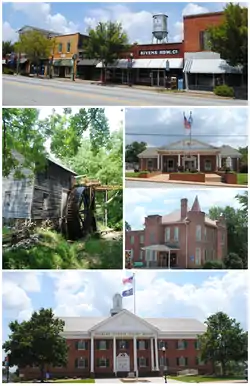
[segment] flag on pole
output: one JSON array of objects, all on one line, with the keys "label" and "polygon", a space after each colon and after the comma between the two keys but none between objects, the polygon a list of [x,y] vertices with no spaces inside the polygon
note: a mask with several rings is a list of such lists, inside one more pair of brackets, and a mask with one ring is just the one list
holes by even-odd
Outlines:
[{"label": "flag on pole", "polygon": [[122,279],[122,281],[124,285],[127,284],[132,284],[133,282],[133,276],[130,276],[132,277]]},{"label": "flag on pole", "polygon": [[185,117],[185,112],[184,114],[184,125],[185,129],[191,129],[191,124],[189,119],[187,119],[186,115]]},{"label": "flag on pole", "polygon": [[131,288],[122,292],[122,297],[126,297],[131,296],[134,294],[133,288]]}]

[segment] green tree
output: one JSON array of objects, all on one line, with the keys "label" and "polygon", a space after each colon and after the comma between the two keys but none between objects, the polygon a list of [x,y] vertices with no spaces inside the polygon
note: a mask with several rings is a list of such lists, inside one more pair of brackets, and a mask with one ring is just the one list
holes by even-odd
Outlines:
[{"label": "green tree", "polygon": [[64,329],[64,322],[54,316],[52,309],[41,309],[41,310],[32,314],[30,320],[21,322],[15,321],[10,323],[9,326],[11,333],[8,340],[2,345],[5,352],[10,351],[10,366],[17,366],[21,368],[34,365],[39,367],[41,372],[41,381],[43,382],[45,373],[47,366],[65,366],[67,363],[67,357],[68,349],[66,341],[61,335]]},{"label": "green tree", "polygon": [[201,356],[202,360],[213,362],[214,369],[217,363],[221,365],[222,375],[226,376],[228,364],[232,361],[246,361],[248,357],[248,342],[247,333],[241,328],[239,323],[237,323],[235,319],[231,318],[226,314],[222,312],[219,312],[207,318],[206,323],[207,329],[205,333],[199,336],[199,340],[201,345]]},{"label": "green tree", "polygon": [[125,222],[125,231],[131,231],[132,228],[131,228],[130,224],[126,221]]},{"label": "green tree", "polygon": [[204,265],[203,264],[203,269],[221,269],[225,268],[223,263],[224,262],[220,261],[214,260],[216,261],[206,261]]},{"label": "green tree", "polygon": [[224,260],[225,267],[228,269],[243,269],[243,262],[242,260],[237,254],[233,253],[229,253],[229,254]]},{"label": "green tree", "polygon": [[224,20],[219,26],[213,26],[208,29],[209,39],[209,43],[212,51],[220,53],[221,57],[225,60],[232,66],[242,65],[244,69],[244,72],[246,72],[248,60],[248,8],[242,7],[238,4],[232,3],[228,3],[224,10]]},{"label": "green tree", "polygon": [[139,154],[144,151],[147,147],[147,144],[148,143],[135,141],[130,144],[126,145],[125,160],[126,162],[131,163],[137,163],[139,162],[138,155]]},{"label": "green tree", "polygon": [[221,214],[224,216],[227,228],[227,236],[228,256],[232,253],[237,254],[241,259],[243,264],[243,268],[247,270],[248,262],[248,227],[247,218],[248,214],[247,207],[247,192],[244,192],[244,194],[235,196],[242,204],[242,208],[238,209],[228,206],[224,208],[220,207],[214,207],[210,208],[209,213],[209,217],[214,220],[217,220]]},{"label": "green tree", "polygon": [[120,58],[123,53],[128,52],[129,49],[128,38],[127,34],[123,31],[122,24],[115,22],[108,21],[110,22],[100,22],[95,29],[89,29],[89,36],[84,47],[86,57],[99,60],[102,64],[102,68],[104,69],[104,80],[106,83],[106,74],[108,65],[113,64],[116,60]]},{"label": "green tree", "polygon": [[107,118],[105,114],[105,108],[92,108],[88,109],[82,108],[77,113],[73,114],[71,108],[65,108],[63,114],[58,114],[54,112],[46,119],[46,123],[51,129],[50,135],[51,137],[51,152],[61,159],[75,157],[81,145],[85,139],[84,134],[88,129],[92,152],[98,152],[100,147],[101,148],[107,144],[110,138],[109,126]]},{"label": "green tree", "polygon": [[14,44],[10,41],[3,41],[2,44],[2,58],[4,58],[7,56],[5,55],[11,54],[15,50],[14,48]]},{"label": "green tree", "polygon": [[39,65],[42,59],[47,59],[50,57],[55,45],[55,39],[48,39],[48,37],[38,31],[33,31],[29,31],[19,36],[19,41],[16,43],[15,48],[16,52],[20,53],[23,52],[25,53],[30,62],[36,65],[37,73],[37,77],[39,73]]},{"label": "green tree", "polygon": [[[44,167],[46,162],[46,152],[44,144],[45,144],[47,137],[47,133],[46,126],[42,122],[38,120],[39,110],[32,108],[4,108],[2,111],[2,144],[3,164],[2,168],[3,176],[7,177],[14,169],[15,173],[15,177],[19,178],[23,176],[23,169],[25,168],[33,171]],[[18,153],[21,157],[17,157]]]}]

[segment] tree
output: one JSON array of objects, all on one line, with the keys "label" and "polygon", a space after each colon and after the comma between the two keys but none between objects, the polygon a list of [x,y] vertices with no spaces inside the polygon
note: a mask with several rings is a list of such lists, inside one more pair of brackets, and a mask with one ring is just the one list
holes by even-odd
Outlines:
[{"label": "tree", "polygon": [[248,173],[248,146],[242,148],[241,147],[237,150],[241,153],[240,168],[240,172],[243,173]]},{"label": "tree", "polygon": [[243,268],[247,270],[248,262],[248,222],[247,199],[248,195],[247,191],[241,195],[237,195],[236,197],[242,205],[242,209],[236,209],[232,207],[228,206],[224,208],[220,207],[214,207],[210,208],[209,213],[209,217],[214,220],[217,220],[221,214],[224,216],[227,228],[227,238],[228,254],[234,253],[238,255],[241,259],[243,264]]},{"label": "tree", "polygon": [[137,163],[139,162],[138,155],[139,154],[144,151],[147,147],[147,144],[144,142],[139,142],[135,141],[130,144],[126,145],[125,160],[126,162],[131,163]]},{"label": "tree", "polygon": [[42,59],[48,59],[51,55],[52,52],[55,45],[55,39],[50,39],[43,34],[38,31],[29,31],[25,33],[20,35],[19,40],[15,45],[15,49],[19,54],[23,52],[25,53],[30,62],[36,65],[37,75],[38,77],[39,71],[39,64]]},{"label": "tree", "polygon": [[201,356],[202,360],[208,361],[212,362],[215,368],[216,363],[220,363],[222,370],[222,375],[225,376],[227,371],[227,367],[230,361],[245,361],[248,357],[248,343],[247,332],[244,331],[236,321],[237,320],[231,318],[223,312],[219,312],[207,318],[205,323],[207,327],[206,332],[198,337],[201,345]]},{"label": "tree", "polygon": [[41,372],[41,380],[43,383],[45,370],[51,366],[65,366],[67,363],[67,357],[68,349],[66,341],[61,335],[64,329],[65,322],[54,316],[52,309],[42,309],[41,310],[32,314],[30,320],[21,322],[15,321],[10,323],[9,326],[11,333],[8,340],[2,345],[5,352],[11,351],[9,360],[11,367],[15,365],[21,368],[34,365],[39,367]]},{"label": "tree", "polygon": [[[16,179],[22,177],[24,168],[29,169],[33,171],[44,167],[46,162],[46,152],[44,144],[45,144],[47,137],[46,125],[38,120],[39,110],[32,108],[4,108],[2,111],[2,120],[3,132],[2,136],[3,140],[2,142],[3,166],[3,176],[7,177],[14,169]],[[17,157],[18,153],[21,157]]]},{"label": "tree", "polygon": [[225,60],[232,66],[242,65],[245,73],[246,72],[248,60],[248,10],[246,7],[242,7],[238,4],[228,3],[224,10],[224,21],[219,25],[210,27],[208,31],[210,47],[212,51],[220,53],[221,57]]},{"label": "tree", "polygon": [[[47,153],[46,144],[50,143],[50,151],[60,159],[74,157],[77,153],[84,140],[84,135],[89,129],[90,148],[93,152],[98,153],[99,149],[111,143],[108,122],[105,114],[105,110],[101,108],[85,109],[80,109],[78,113],[73,114],[71,108],[65,108],[63,114],[56,114],[55,111],[48,117],[43,120],[39,119],[39,110],[32,108],[18,109],[16,108],[2,109],[3,142],[2,140],[3,154],[3,174],[6,178],[14,169],[16,178],[22,177],[23,168],[30,169],[31,172],[44,169],[46,162],[46,155]],[[121,148],[118,149],[121,153],[119,159],[121,158],[122,152]],[[21,157],[21,159],[17,157],[17,152]]]},{"label": "tree", "polygon": [[122,25],[119,23],[108,21],[110,22],[102,22],[98,23],[96,29],[90,29],[88,33],[89,33],[89,37],[86,42],[84,48],[86,57],[99,60],[102,64],[102,68],[104,69],[104,81],[106,82],[107,67],[112,64],[124,53],[128,52],[129,49],[128,38],[127,34],[123,30]]},{"label": "tree", "polygon": [[125,231],[131,231],[132,228],[131,228],[130,224],[126,221],[125,222]]},{"label": "tree", "polygon": [[224,259],[225,267],[228,269],[243,269],[243,262],[242,260],[237,254],[233,253],[229,253],[229,255]]},{"label": "tree", "polygon": [[223,269],[224,267],[224,265],[222,261],[218,261],[217,260],[213,261],[206,261],[204,265],[203,264],[203,269]]},{"label": "tree", "polygon": [[7,55],[12,53],[13,51],[14,53],[14,44],[10,41],[3,41],[2,44],[2,58],[5,58]]}]

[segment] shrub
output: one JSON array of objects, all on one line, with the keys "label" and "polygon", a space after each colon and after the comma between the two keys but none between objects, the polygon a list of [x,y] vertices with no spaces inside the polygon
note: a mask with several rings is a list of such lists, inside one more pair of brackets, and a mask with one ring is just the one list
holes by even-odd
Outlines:
[{"label": "shrub", "polygon": [[215,95],[225,97],[234,97],[234,92],[233,88],[226,85],[219,85],[221,86],[216,86],[213,91]]},{"label": "shrub", "polygon": [[224,265],[222,261],[218,261],[216,260],[214,261],[213,260],[205,262],[204,266],[203,264],[203,269],[224,269]]},{"label": "shrub", "polygon": [[3,69],[3,74],[12,75],[14,74],[14,70],[10,68],[4,66]]},{"label": "shrub", "polygon": [[229,255],[224,260],[225,265],[227,269],[241,269],[245,268],[242,266],[244,265],[242,259],[235,253],[229,253]]}]

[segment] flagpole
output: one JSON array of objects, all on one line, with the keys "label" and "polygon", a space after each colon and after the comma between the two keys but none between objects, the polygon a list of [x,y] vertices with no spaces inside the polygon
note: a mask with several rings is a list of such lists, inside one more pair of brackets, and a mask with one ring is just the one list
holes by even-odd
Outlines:
[{"label": "flagpole", "polygon": [[135,273],[133,273],[133,287],[134,301],[134,314],[136,314],[136,303],[135,288]]}]

